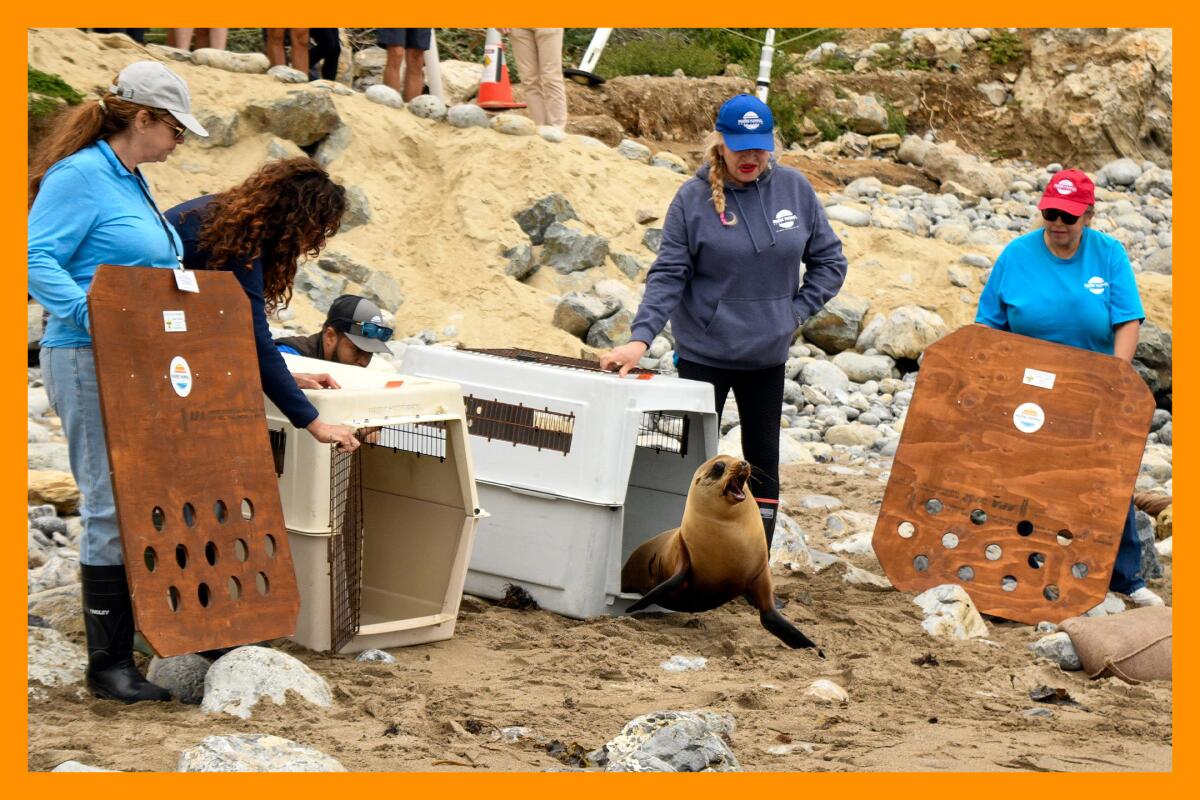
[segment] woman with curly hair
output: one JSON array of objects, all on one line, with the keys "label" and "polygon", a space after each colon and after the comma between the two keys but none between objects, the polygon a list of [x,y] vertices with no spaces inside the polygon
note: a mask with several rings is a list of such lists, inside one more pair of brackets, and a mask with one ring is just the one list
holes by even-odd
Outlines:
[{"label": "woman with curly hair", "polygon": [[352,427],[322,422],[315,407],[307,399],[300,388],[339,388],[329,375],[291,374],[271,338],[266,315],[289,304],[300,256],[315,257],[338,230],[346,208],[345,188],[331,180],[326,170],[308,157],[269,162],[239,185],[219,194],[202,196],[169,209],[167,217],[183,237],[183,264],[190,269],[227,269],[234,273],[250,300],[263,391],[295,427],[307,429],[319,442],[334,443],[347,452],[360,446]]}]

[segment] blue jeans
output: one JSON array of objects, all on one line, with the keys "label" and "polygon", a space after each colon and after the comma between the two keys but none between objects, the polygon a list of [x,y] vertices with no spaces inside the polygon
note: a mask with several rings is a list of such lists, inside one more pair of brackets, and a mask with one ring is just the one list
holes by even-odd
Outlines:
[{"label": "blue jeans", "polygon": [[82,496],[81,512],[83,531],[79,544],[81,563],[98,566],[118,565],[124,563],[111,480],[105,433],[99,401],[98,387],[92,347],[72,348],[42,348],[40,358],[48,398],[62,422],[67,439],[71,470]]},{"label": "blue jeans", "polygon": [[1127,595],[1146,586],[1140,575],[1142,562],[1142,547],[1137,532],[1135,507],[1131,502],[1109,584],[1110,590]]}]

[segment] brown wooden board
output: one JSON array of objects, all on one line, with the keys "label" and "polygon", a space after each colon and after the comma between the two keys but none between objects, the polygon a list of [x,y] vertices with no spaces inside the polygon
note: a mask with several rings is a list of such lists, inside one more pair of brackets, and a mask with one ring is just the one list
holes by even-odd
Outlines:
[{"label": "brown wooden board", "polygon": [[1059,621],[1091,609],[1105,597],[1154,408],[1153,397],[1131,366],[1117,358],[969,324],[926,349],[873,537],[873,548],[892,583],[900,590],[916,591],[947,583],[962,585],[981,612],[1020,622]]},{"label": "brown wooden board", "polygon": [[[102,409],[122,544],[138,629],[161,657],[272,639],[293,634],[299,608],[299,596],[284,523],[266,421],[248,300],[232,273],[223,271],[195,272],[199,293],[180,291],[171,269],[100,266],[88,296]],[[187,331],[167,331],[167,317],[178,320],[180,311]]]}]

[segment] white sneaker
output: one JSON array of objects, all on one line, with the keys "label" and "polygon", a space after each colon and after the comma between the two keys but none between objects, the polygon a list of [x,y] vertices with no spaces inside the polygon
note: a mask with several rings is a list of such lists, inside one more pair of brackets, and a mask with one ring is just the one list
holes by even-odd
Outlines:
[{"label": "white sneaker", "polygon": [[1157,606],[1161,606],[1165,605],[1161,597],[1147,587],[1142,587],[1128,595],[1137,607]]}]

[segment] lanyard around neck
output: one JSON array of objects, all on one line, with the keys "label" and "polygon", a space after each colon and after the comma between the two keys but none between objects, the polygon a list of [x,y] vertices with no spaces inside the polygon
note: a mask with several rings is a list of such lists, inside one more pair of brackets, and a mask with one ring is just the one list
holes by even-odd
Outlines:
[{"label": "lanyard around neck", "polygon": [[155,214],[167,237],[172,254],[178,264],[179,270],[184,268],[182,257],[175,242],[175,238],[164,215],[159,210],[148,189],[139,171],[134,168],[133,175],[143,196]]}]

